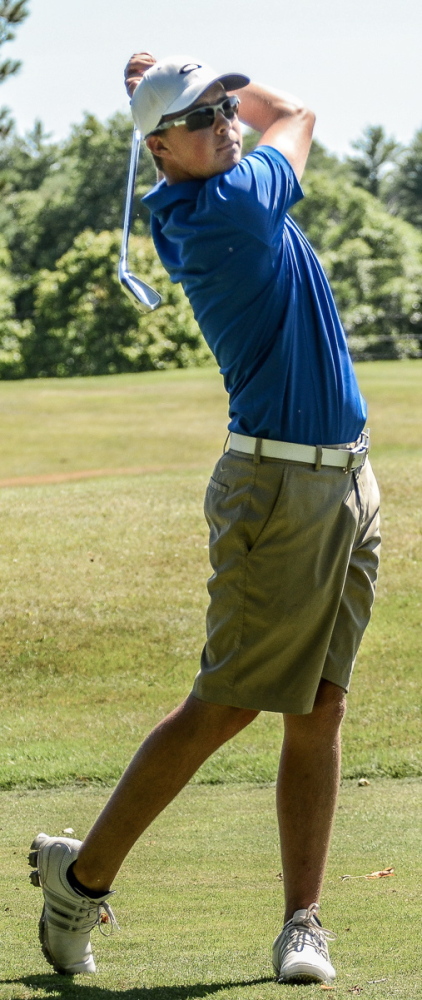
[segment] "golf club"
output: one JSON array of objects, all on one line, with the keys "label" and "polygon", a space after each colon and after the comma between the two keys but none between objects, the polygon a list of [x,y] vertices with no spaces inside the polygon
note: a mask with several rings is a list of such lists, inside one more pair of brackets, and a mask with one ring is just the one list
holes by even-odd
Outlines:
[{"label": "golf club", "polygon": [[161,297],[158,292],[134,275],[128,268],[128,248],[134,191],[139,155],[141,136],[139,130],[134,128],[133,135],[126,195],[121,250],[118,271],[118,276],[124,290],[133,303],[140,312],[144,313],[156,310],[161,305]]}]

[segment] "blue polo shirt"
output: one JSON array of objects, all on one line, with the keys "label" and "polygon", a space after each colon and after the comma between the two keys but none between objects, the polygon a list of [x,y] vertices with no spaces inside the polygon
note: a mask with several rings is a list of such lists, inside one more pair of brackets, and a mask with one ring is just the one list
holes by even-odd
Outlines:
[{"label": "blue polo shirt", "polygon": [[163,180],[143,199],[151,212],[152,235],[159,256],[173,282],[181,282],[203,334],[220,367],[229,396],[229,429],[242,434],[308,444],[338,444],[356,440],[366,421],[366,408],[355,378],[344,333],[327,279],[308,241],[288,213],[288,209],[304,196],[290,164],[281,153],[269,146],[260,146],[231,170],[208,179],[167,185]]}]

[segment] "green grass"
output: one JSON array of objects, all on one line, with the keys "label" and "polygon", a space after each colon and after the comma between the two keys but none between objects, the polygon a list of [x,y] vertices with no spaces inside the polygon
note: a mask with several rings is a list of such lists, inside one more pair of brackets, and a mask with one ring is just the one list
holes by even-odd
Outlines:
[{"label": "green grass", "polygon": [[[149,469],[142,474],[108,476],[53,484],[8,487],[0,490],[0,572],[3,585],[0,615],[0,651],[2,659],[2,691],[0,788],[115,781],[149,727],[189,691],[204,639],[205,581],[209,571],[206,528],[201,511],[206,481],[224,442],[227,406],[219,375],[212,368],[194,371],[0,384],[0,407],[4,432],[0,450],[2,479],[90,470]],[[422,362],[362,364],[358,370],[362,388],[369,401],[374,463],[383,496],[384,556],[375,613],[358,659],[344,732],[344,776],[381,775],[400,777],[422,774],[420,735],[421,588]],[[279,716],[266,714],[201,769],[197,782],[273,781],[282,734]]]},{"label": "green grass", "polygon": [[45,474],[66,474],[73,471],[104,469],[114,470],[146,467],[160,469],[172,466],[202,468],[217,456],[226,436],[227,412],[226,393],[214,366],[203,369],[72,379],[46,379],[0,383],[0,417],[3,431],[0,451],[1,459],[0,479]]},{"label": "green grass", "polygon": [[[325,995],[319,986],[279,987],[272,978],[269,947],[281,924],[282,896],[273,788],[250,786],[188,787],[135,847],[118,877],[113,905],[122,930],[108,941],[95,932],[93,940],[99,975],[70,979],[52,974],[41,955],[37,937],[37,923],[41,907],[41,893],[26,881],[25,857],[31,838],[42,828],[55,835],[70,825],[81,838],[107,798],[104,790],[68,788],[53,792],[3,793],[0,838],[2,856],[1,899],[0,1000],[41,1000],[53,997],[68,1000],[203,1000],[216,997],[226,1000],[271,1000],[281,997],[311,1000]],[[418,930],[420,919],[422,782],[381,780],[362,788],[349,781],[342,787],[324,893],[323,921],[339,935],[329,950],[338,975],[332,997],[345,1000],[361,992],[364,998],[421,1000],[422,984]],[[361,878],[342,880],[343,875],[360,876],[392,865],[395,876],[371,881]]]},{"label": "green grass", "polygon": [[[51,974],[40,953],[36,935],[42,895],[26,882],[24,857],[32,836],[43,828],[56,835],[69,825],[82,838],[108,796],[105,787],[114,781],[151,725],[188,692],[202,646],[208,569],[206,530],[201,511],[204,486],[224,441],[227,405],[218,375],[213,368],[198,371],[0,384],[1,482],[15,483],[0,491],[0,650],[2,661],[1,851],[0,1000],[105,1000],[115,996],[127,1000],[274,1000],[282,994],[302,1000],[324,996],[320,986],[282,988],[272,981],[268,950],[281,922],[281,889],[272,786],[282,734],[280,718],[266,713],[202,768],[195,780],[137,844],[118,877],[115,909],[122,929],[110,942],[95,934],[99,976],[73,981]],[[421,885],[422,753],[420,747],[422,399],[422,361],[358,365],[361,385],[370,405],[374,465],[383,495],[384,556],[375,613],[359,656],[344,731],[343,775],[355,778],[343,783],[325,886],[323,920],[339,934],[330,951],[339,976],[332,995],[342,1000],[362,994],[363,998],[420,1000],[422,989],[418,936]],[[360,875],[394,865],[395,878],[342,880],[342,875]],[[369,775],[370,786],[359,788],[355,777]],[[52,481],[21,485],[43,475]]]}]

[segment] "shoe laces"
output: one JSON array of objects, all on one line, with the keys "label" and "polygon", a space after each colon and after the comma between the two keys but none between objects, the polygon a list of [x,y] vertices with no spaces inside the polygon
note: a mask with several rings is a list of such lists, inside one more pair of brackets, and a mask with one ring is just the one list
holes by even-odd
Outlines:
[{"label": "shoe laces", "polygon": [[55,927],[83,934],[90,933],[96,925],[104,936],[110,936],[119,926],[110,905],[105,899],[96,901],[77,893],[79,900],[77,906],[50,890],[44,890],[46,919]]},{"label": "shoe laces", "polygon": [[319,903],[312,903],[307,909],[305,916],[300,920],[300,924],[306,926],[311,930],[316,930],[323,934],[326,940],[335,940],[337,936],[334,932],[323,927],[321,924],[317,914],[320,908]]},{"label": "shoe laces", "polygon": [[[106,937],[111,936],[116,931],[120,929],[111,907],[106,900],[97,905],[97,918],[95,922],[98,926],[101,934]],[[105,930],[104,927],[109,927],[109,930]]]},{"label": "shoe laces", "polygon": [[284,958],[289,951],[300,952],[308,945],[312,947],[325,958],[328,958],[327,940],[335,940],[336,936],[333,932],[325,928],[323,928],[317,916],[319,909],[319,904],[313,903],[307,908],[306,913],[295,922],[292,918],[285,926],[284,941],[281,942],[281,950]]}]

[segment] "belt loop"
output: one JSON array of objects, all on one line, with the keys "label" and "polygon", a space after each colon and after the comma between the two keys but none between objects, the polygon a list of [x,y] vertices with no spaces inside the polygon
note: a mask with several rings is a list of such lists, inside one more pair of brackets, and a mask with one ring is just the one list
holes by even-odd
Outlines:
[{"label": "belt loop", "polygon": [[257,437],[255,441],[255,446],[253,460],[254,464],[260,464],[261,459],[261,455],[262,439]]},{"label": "belt loop", "polygon": [[355,457],[355,453],[351,452],[348,458],[347,464],[344,468],[344,472],[347,474],[353,470],[353,465]]},{"label": "belt loop", "polygon": [[316,453],[315,464],[315,471],[319,471],[321,469],[322,461],[322,450],[323,452],[322,446],[315,446]]},{"label": "belt loop", "polygon": [[226,447],[230,437],[230,431],[229,431],[225,440],[223,448],[223,454],[227,453],[226,452]]}]

